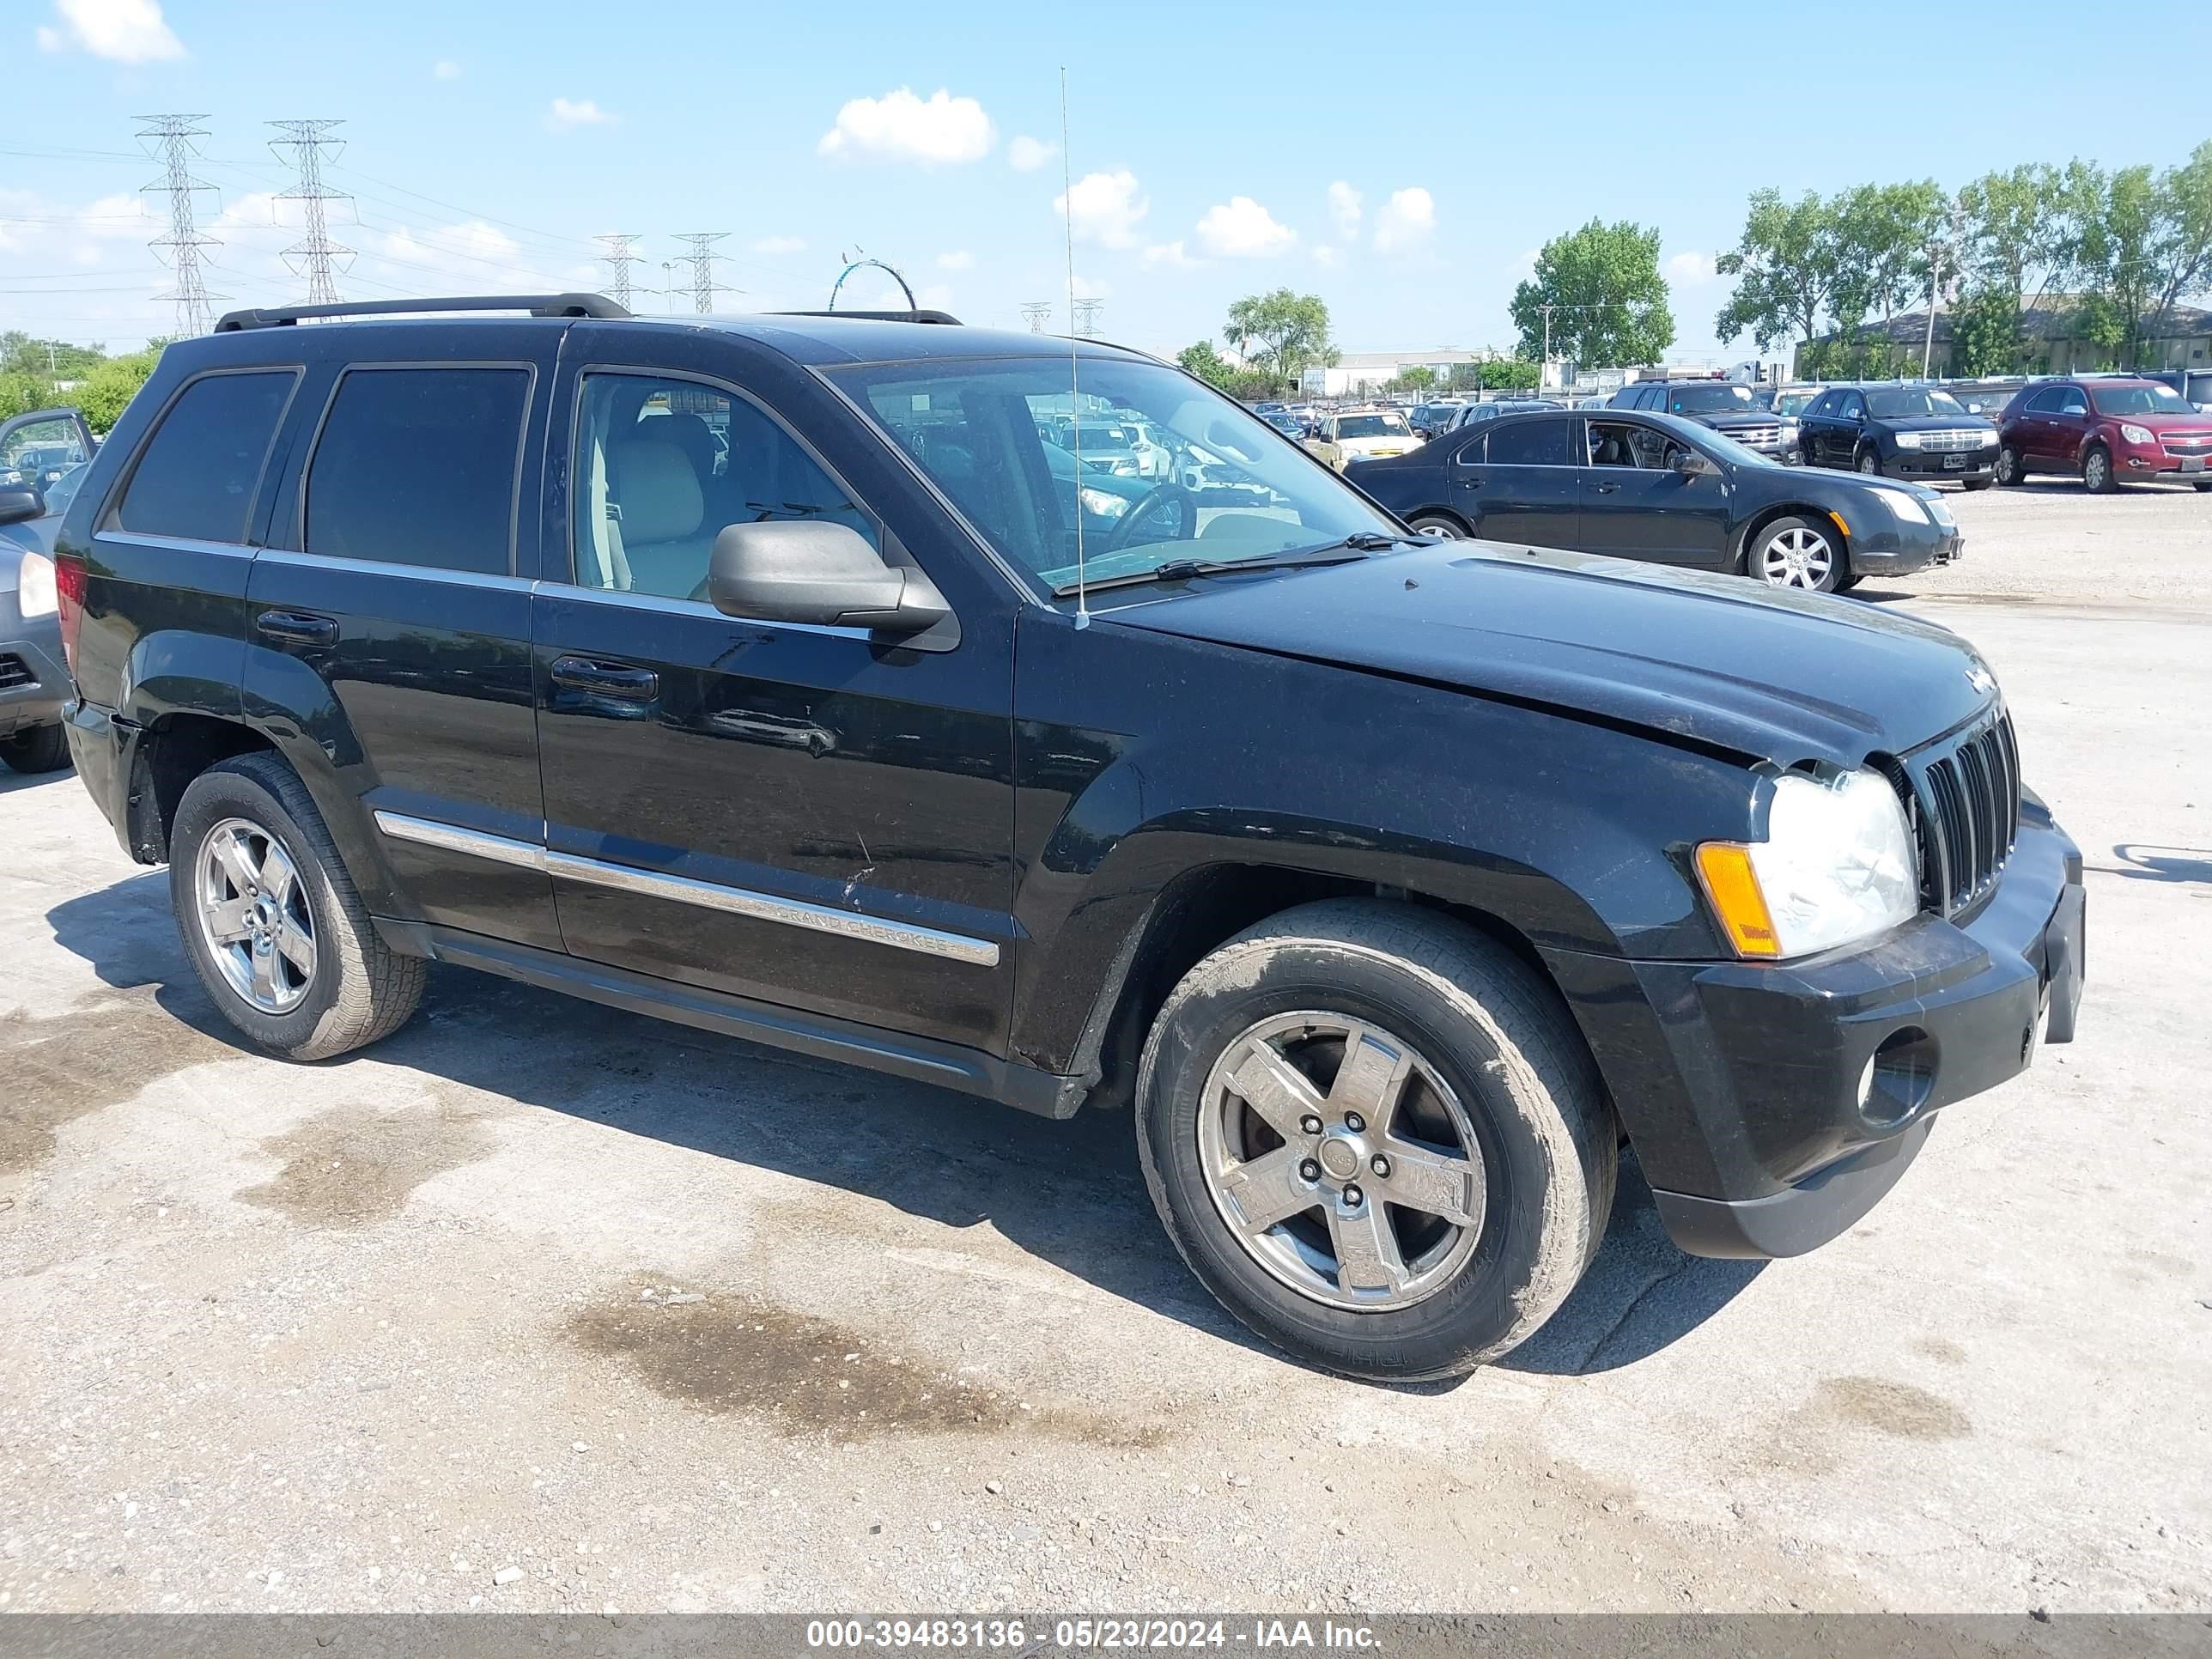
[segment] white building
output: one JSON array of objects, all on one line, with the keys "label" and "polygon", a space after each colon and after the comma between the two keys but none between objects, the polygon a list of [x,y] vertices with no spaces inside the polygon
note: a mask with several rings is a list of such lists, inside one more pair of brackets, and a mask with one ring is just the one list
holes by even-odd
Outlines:
[{"label": "white building", "polygon": [[1502,354],[1490,350],[1428,349],[1381,352],[1344,352],[1334,367],[1307,368],[1301,376],[1300,391],[1304,396],[1334,398],[1357,395],[1377,390],[1412,368],[1429,368],[1441,383],[1448,380],[1454,368],[1498,360]]}]

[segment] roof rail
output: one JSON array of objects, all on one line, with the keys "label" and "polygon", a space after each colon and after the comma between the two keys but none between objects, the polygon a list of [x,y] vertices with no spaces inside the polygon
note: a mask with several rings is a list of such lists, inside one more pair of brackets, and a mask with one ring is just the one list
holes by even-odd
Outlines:
[{"label": "roof rail", "polygon": [[848,318],[871,320],[897,321],[958,326],[960,319],[941,310],[915,308],[912,310],[851,310],[842,312],[825,310],[795,310],[769,313],[773,315],[817,318]]},{"label": "roof rail", "polygon": [[225,313],[216,324],[215,331],[222,332],[290,325],[304,320],[349,317],[462,312],[526,311],[535,317],[625,319],[633,313],[608,297],[586,292],[552,295],[495,295],[391,300],[243,309]]}]

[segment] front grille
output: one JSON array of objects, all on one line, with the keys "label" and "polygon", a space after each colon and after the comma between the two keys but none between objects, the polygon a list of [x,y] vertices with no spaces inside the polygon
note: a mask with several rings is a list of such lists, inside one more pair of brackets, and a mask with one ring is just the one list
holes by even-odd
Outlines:
[{"label": "front grille", "polygon": [[2178,458],[2212,454],[2212,434],[2168,434],[2162,441],[2166,453]]},{"label": "front grille", "polygon": [[2021,781],[2016,743],[2009,716],[2001,710],[1957,736],[1909,757],[1890,775],[1907,808],[1917,845],[1923,907],[1948,918],[1976,902],[1994,885],[2014,846],[2021,800]]},{"label": "front grille", "polygon": [[1994,433],[1973,429],[1947,429],[1924,432],[1919,434],[1921,450],[1927,453],[1957,453],[1974,451],[1992,445],[1996,441]]},{"label": "front grille", "polygon": [[0,690],[14,689],[35,684],[35,678],[25,662],[18,654],[0,654]]},{"label": "front grille", "polygon": [[1751,447],[1770,447],[1780,442],[1780,428],[1778,424],[1756,427],[1746,427],[1729,428],[1726,434],[1740,443]]}]

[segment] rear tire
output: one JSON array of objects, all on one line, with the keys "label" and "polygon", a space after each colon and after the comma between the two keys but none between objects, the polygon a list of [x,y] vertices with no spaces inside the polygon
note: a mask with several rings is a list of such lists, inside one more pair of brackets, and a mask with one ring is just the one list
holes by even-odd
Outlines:
[{"label": "rear tire", "polygon": [[39,774],[59,769],[70,764],[64,728],[58,723],[19,731],[0,740],[0,758],[10,769],[21,774]]},{"label": "rear tire", "polygon": [[2084,454],[2081,465],[2081,476],[2086,489],[2092,494],[2109,494],[2117,492],[2118,485],[2108,452],[2100,445],[2093,445]]},{"label": "rear tire", "polygon": [[1440,514],[1423,514],[1408,520],[1409,527],[1418,532],[1430,533],[1448,539],[1467,538],[1468,531],[1455,520]]},{"label": "rear tire", "polygon": [[1510,1350],[1540,1328],[1574,1287],[1602,1240],[1617,1180],[1618,1129],[1595,1066],[1555,990],[1515,956],[1462,923],[1407,906],[1344,899],[1301,906],[1251,927],[1200,962],[1174,989],[1147,1038],[1138,1083],[1137,1133],[1145,1177],[1164,1228],[1193,1272],[1238,1320],[1307,1364],[1350,1376],[1399,1381],[1456,1376]]},{"label": "rear tire", "polygon": [[329,1058],[380,1040],[403,1024],[419,1004],[427,970],[422,960],[391,951],[377,932],[302,781],[279,757],[263,752],[225,760],[194,779],[183,793],[170,836],[172,906],[187,952],[212,1001],[256,1045],[302,1062]]},{"label": "rear tire", "polygon": [[1963,481],[1963,489],[1969,493],[1979,492],[1990,489],[1996,480],[1992,479],[1971,479]]}]

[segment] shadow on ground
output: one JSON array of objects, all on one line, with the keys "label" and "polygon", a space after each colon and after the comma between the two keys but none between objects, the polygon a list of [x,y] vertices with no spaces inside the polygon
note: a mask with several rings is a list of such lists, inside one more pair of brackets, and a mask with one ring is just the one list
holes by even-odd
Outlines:
[{"label": "shadow on ground", "polygon": [[[1272,1353],[1213,1303],[1179,1261],[1152,1211],[1125,1117],[1100,1111],[1057,1124],[936,1088],[782,1053],[454,968],[434,966],[421,1012],[373,1051],[377,1060],[661,1141],[844,1189],[957,1230],[986,1222],[1019,1247],[1109,1292],[1249,1348]],[[1753,1267],[1683,1257],[1668,1241],[1630,1157],[1607,1237],[1588,1276],[1546,1329],[1504,1363],[1525,1370],[1571,1374],[1615,1368],[1656,1352],[1701,1322],[1749,1281]],[[146,991],[167,1015],[243,1047],[204,994],[176,939],[165,873],[155,871],[63,902],[47,913],[57,939],[112,988]]]}]

